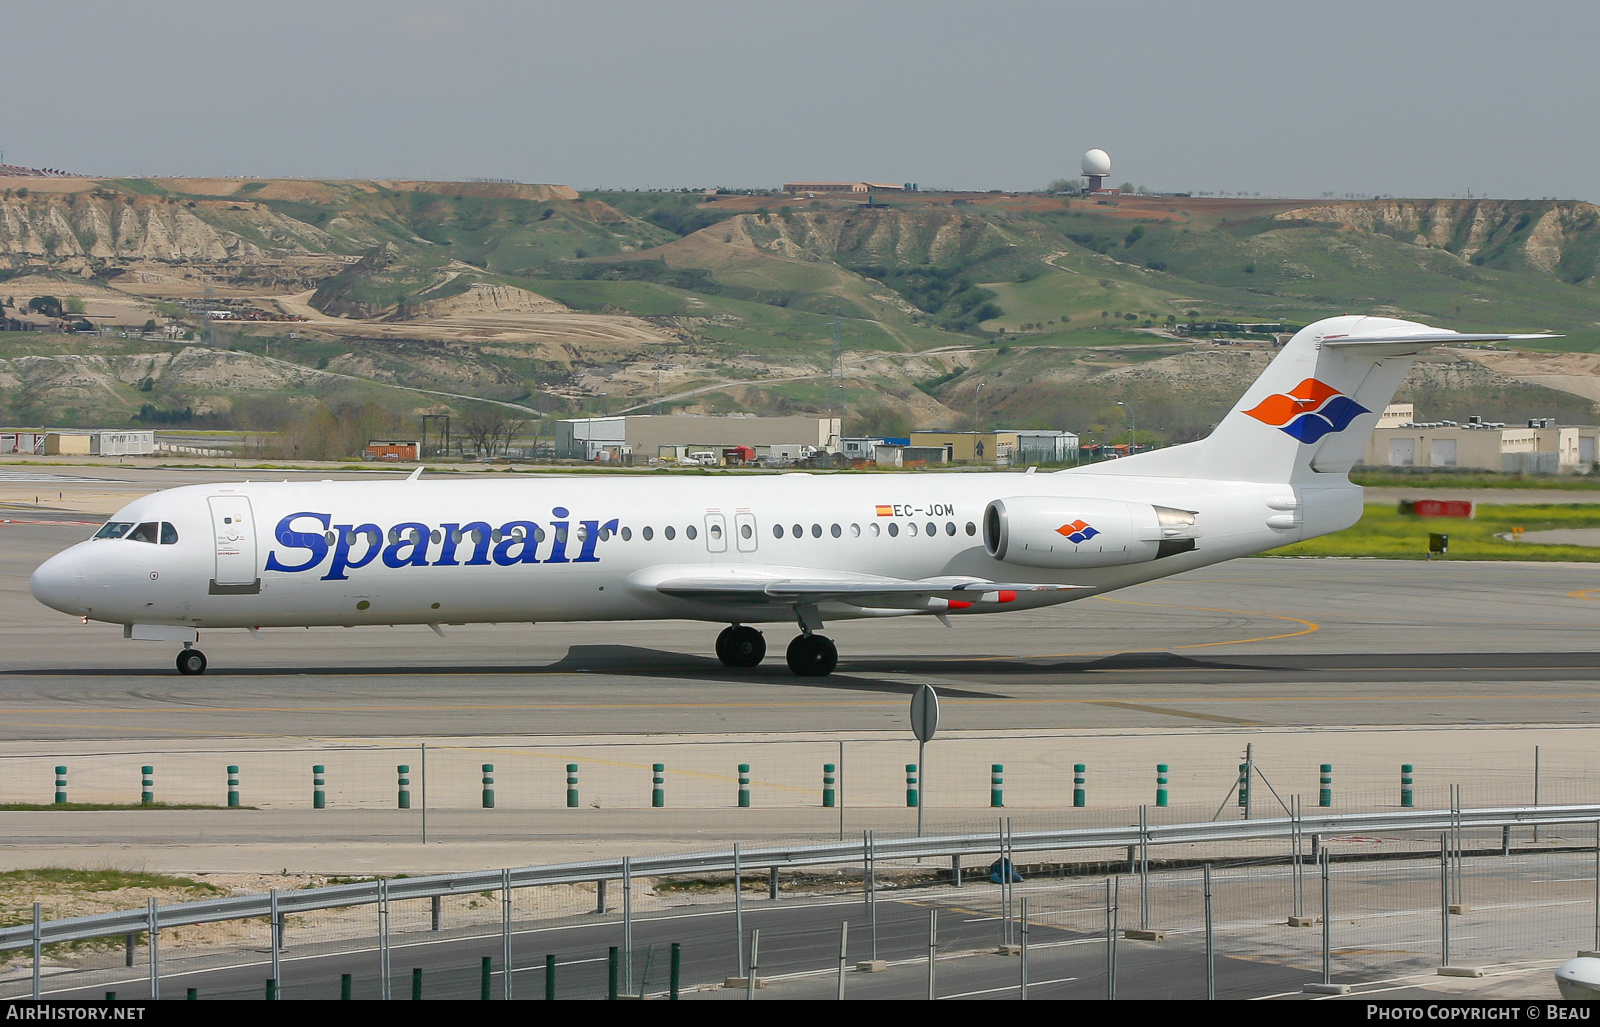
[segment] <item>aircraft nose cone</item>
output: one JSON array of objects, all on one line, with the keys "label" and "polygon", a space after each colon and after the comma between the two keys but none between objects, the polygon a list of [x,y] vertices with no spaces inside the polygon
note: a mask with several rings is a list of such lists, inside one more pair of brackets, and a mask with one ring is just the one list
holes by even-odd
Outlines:
[{"label": "aircraft nose cone", "polygon": [[60,611],[70,613],[81,613],[80,604],[86,589],[86,582],[76,555],[62,552],[48,560],[34,571],[30,579],[30,590],[35,599],[45,605]]}]

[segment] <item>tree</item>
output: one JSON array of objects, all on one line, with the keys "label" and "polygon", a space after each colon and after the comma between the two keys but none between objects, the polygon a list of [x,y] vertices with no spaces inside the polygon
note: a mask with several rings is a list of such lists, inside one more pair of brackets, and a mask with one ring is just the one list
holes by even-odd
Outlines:
[{"label": "tree", "polygon": [[62,313],[62,303],[58,297],[47,295],[33,297],[29,302],[28,309],[48,317],[60,317]]},{"label": "tree", "polygon": [[912,430],[912,422],[907,412],[885,404],[879,404],[865,407],[852,413],[852,429],[854,433],[867,437],[892,438],[908,436]]},{"label": "tree", "polygon": [[505,408],[487,404],[472,408],[460,419],[461,433],[469,439],[481,458],[490,459],[508,449],[513,441],[528,425],[529,419],[509,417]]},{"label": "tree", "polygon": [[[371,403],[344,405],[335,410],[318,401],[314,406],[284,423],[278,437],[277,456],[294,459],[320,460],[346,458],[359,455],[367,442],[373,439],[394,437],[403,427],[403,420],[380,404]],[[260,422],[284,414],[283,410],[272,410],[265,403],[260,411],[250,411],[240,402],[239,416]]]}]

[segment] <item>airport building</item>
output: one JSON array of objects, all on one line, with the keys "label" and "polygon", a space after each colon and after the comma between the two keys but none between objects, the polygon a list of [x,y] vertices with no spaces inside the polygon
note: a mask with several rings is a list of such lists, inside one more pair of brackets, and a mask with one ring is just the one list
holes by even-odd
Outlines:
[{"label": "airport building", "polygon": [[155,434],[153,430],[41,430],[35,431],[18,430],[14,431],[0,431],[0,454],[131,456],[151,455],[155,450]]},{"label": "airport building", "polygon": [[1080,451],[1080,438],[1076,433],[1058,430],[1019,430],[1017,434],[1016,450],[1013,457],[1013,464],[1071,464],[1078,462]]},{"label": "airport building", "polygon": [[783,191],[791,193],[850,193],[863,194],[873,192],[907,191],[907,186],[902,184],[859,182],[790,182],[784,184]]},{"label": "airport building", "polygon": [[918,432],[902,438],[848,437],[841,440],[840,451],[851,462],[875,463],[880,466],[920,466],[958,462],[1009,464],[1072,464],[1078,461],[1080,440],[1077,434],[1064,430],[1027,430],[984,432]]},{"label": "airport building", "polygon": [[794,416],[786,417],[675,415],[624,415],[612,417],[565,419],[556,422],[555,450],[557,458],[624,462],[652,458],[677,459],[690,452],[717,452],[734,447],[751,447],[761,456],[762,450],[780,446],[779,452],[801,453],[800,447],[810,447],[810,451],[836,449],[842,420],[835,417]]},{"label": "airport building", "polygon": [[948,462],[971,463],[1009,464],[1018,443],[1018,431],[977,431],[955,432],[926,431],[912,433],[908,441],[912,447],[939,447],[944,449]]},{"label": "airport building", "polygon": [[1552,418],[1530,418],[1525,425],[1512,426],[1471,416],[1465,424],[1452,421],[1417,422],[1412,404],[1393,404],[1385,410],[1367,446],[1364,461],[1367,466],[1459,468],[1534,474],[1589,473],[1597,460],[1600,426],[1557,426]]},{"label": "airport building", "polygon": [[897,468],[919,468],[942,465],[948,463],[947,448],[940,446],[921,447],[906,445],[904,438],[882,442],[874,448],[871,461],[875,466]]}]

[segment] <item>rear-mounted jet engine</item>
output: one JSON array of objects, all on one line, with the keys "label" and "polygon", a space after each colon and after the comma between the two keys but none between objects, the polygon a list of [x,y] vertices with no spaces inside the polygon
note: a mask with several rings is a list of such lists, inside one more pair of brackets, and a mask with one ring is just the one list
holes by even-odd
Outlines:
[{"label": "rear-mounted jet engine", "polygon": [[992,501],[984,511],[984,544],[991,557],[1013,564],[1049,568],[1084,568],[1147,562],[1193,550],[1198,536],[1194,511],[1114,500],[1074,499],[1047,497],[1018,497]]}]

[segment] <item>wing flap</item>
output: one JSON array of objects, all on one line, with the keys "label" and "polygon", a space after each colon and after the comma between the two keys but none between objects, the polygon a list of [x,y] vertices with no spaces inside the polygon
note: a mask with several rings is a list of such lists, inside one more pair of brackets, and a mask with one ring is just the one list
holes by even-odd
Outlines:
[{"label": "wing flap", "polygon": [[731,578],[680,578],[660,582],[655,587],[659,593],[673,597],[715,603],[794,605],[839,601],[857,605],[872,605],[872,601],[914,598],[940,598],[950,600],[982,599],[988,593],[1030,593],[1067,591],[1091,588],[1084,585],[998,582],[974,578],[836,580],[787,578],[759,579]]}]

